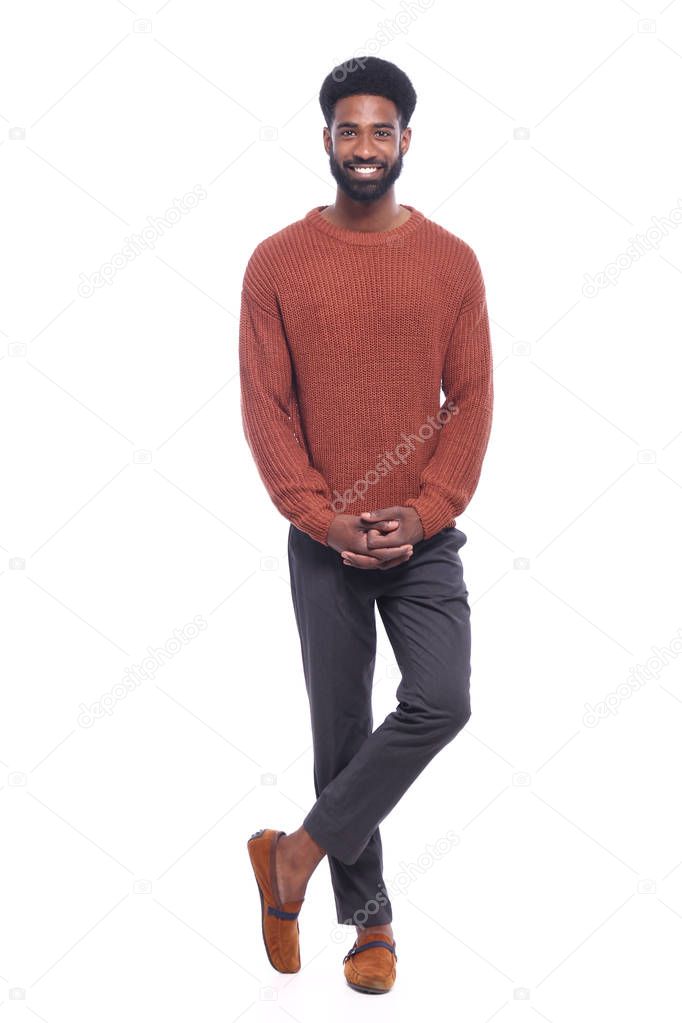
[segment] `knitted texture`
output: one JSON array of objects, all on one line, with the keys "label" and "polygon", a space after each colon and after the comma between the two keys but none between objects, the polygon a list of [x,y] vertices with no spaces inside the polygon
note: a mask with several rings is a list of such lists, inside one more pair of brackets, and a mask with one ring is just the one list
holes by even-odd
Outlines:
[{"label": "knitted texture", "polygon": [[276,508],[294,525],[324,545],[335,514],[354,514],[397,505],[415,507],[427,539],[448,525],[465,510],[477,486],[491,429],[493,402],[492,361],[485,287],[478,259],[468,244],[409,205],[410,217],[397,227],[380,232],[348,230],[326,220],[320,207],[257,244],[247,264],[241,294],[239,349],[242,421],[245,435],[261,478]]}]

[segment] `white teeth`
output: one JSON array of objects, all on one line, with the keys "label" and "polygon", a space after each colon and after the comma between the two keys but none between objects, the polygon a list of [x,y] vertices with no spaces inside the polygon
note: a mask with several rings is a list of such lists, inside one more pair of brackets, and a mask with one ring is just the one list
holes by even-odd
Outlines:
[{"label": "white teeth", "polygon": [[380,168],[376,167],[354,167],[353,169],[356,173],[365,174],[371,174],[376,172]]}]

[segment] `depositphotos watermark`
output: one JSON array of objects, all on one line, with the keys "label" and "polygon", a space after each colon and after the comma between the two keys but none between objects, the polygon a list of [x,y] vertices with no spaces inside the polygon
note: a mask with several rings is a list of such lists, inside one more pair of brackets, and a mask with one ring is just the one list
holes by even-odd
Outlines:
[{"label": "depositphotos watermark", "polygon": [[80,702],[77,723],[84,728],[90,728],[100,717],[112,715],[116,704],[123,699],[143,682],[153,680],[159,669],[165,667],[166,663],[209,626],[203,615],[197,614],[191,622],[173,630],[173,636],[161,647],[147,647],[148,655],[138,664],[134,664],[126,669],[120,681],[93,703],[89,705]]},{"label": "depositphotos watermark", "polygon": [[154,249],[155,244],[164,233],[178,223],[182,216],[195,208],[200,200],[205,199],[208,194],[203,185],[195,185],[193,189],[180,198],[174,199],[173,206],[166,210],[163,216],[147,216],[148,225],[138,233],[128,236],[123,240],[127,243],[96,271],[88,275],[81,271],[77,294],[83,298],[90,298],[98,288],[112,284],[115,274],[125,268],[143,251]]},{"label": "depositphotos watermark", "polygon": [[358,47],[358,55],[354,55],[334,69],[332,76],[335,82],[343,82],[348,75],[359,68],[364,69],[363,57],[376,55],[382,48],[392,42],[398,33],[406,33],[420,14],[433,6],[435,0],[401,0],[400,9],[390,18],[384,19],[377,23],[377,31],[362,46]]},{"label": "depositphotos watermark", "polygon": [[453,830],[449,830],[433,843],[427,843],[423,852],[419,854],[416,861],[400,863],[400,870],[384,889],[378,888],[373,898],[369,899],[362,908],[355,911],[352,916],[334,927],[330,934],[331,940],[339,943],[347,940],[347,933],[343,928],[347,926],[372,926],[370,917],[378,912],[381,907],[386,905],[389,900],[399,894],[403,895],[415,880],[430,870],[443,856],[447,854],[460,843],[460,838]]},{"label": "depositphotos watermark", "polygon": [[652,655],[642,664],[638,664],[632,668],[626,681],[619,685],[601,701],[593,705],[585,703],[586,711],[582,719],[584,725],[589,728],[595,728],[600,721],[610,716],[616,716],[622,703],[643,687],[646,682],[658,678],[665,667],[682,652],[682,626],[665,647],[652,647]]},{"label": "depositphotos watermark", "polygon": [[678,206],[673,207],[666,217],[651,216],[651,225],[644,232],[629,239],[630,243],[625,250],[605,266],[603,270],[593,276],[587,273],[584,274],[585,282],[582,288],[582,294],[587,298],[594,298],[601,289],[617,284],[621,274],[651,251],[658,248],[661,241],[674,229],[682,223],[682,199],[678,198]]},{"label": "depositphotos watermark", "polygon": [[452,415],[458,414],[459,408],[452,399],[448,399],[435,416],[430,415],[425,423],[420,426],[416,434],[401,434],[402,439],[391,452],[384,453],[374,467],[341,494],[336,488],[333,493],[333,498],[330,503],[336,514],[340,514],[351,504],[363,496],[370,486],[376,485],[380,479],[390,474],[396,467],[397,463],[404,464],[414,450],[416,442],[423,443],[431,437],[435,431],[441,429],[449,420]]}]

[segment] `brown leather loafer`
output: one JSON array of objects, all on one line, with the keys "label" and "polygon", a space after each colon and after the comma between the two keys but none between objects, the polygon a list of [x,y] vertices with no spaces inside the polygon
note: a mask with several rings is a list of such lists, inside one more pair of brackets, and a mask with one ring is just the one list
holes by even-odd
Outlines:
[{"label": "brown leather loafer", "polygon": [[300,899],[282,903],[279,896],[275,867],[275,853],[277,842],[286,832],[270,829],[262,829],[252,834],[247,843],[247,848],[256,879],[261,905],[262,935],[268,959],[273,968],[282,973],[294,973],[300,971],[300,957],[298,915],[304,900]]},{"label": "brown leather loafer", "polygon": [[354,944],[344,958],[344,974],[350,987],[360,992],[373,994],[386,993],[391,989],[395,981],[397,956],[395,952],[396,944],[387,937],[383,939],[376,933],[359,934]]}]

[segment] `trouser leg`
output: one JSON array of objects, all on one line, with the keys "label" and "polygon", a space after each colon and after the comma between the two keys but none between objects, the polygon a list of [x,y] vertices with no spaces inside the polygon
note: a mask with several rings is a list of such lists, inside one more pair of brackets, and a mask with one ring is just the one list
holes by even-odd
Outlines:
[{"label": "trouser leg", "polygon": [[459,551],[468,538],[461,530],[449,527],[429,539],[415,544],[413,557],[401,565],[387,571],[358,569],[342,565],[343,572],[381,577],[377,604],[402,674],[396,693],[398,706],[371,735],[366,738],[353,757],[320,794],[303,823],[308,831],[340,860],[351,865],[362,855],[370,836],[433,757],[463,728],[470,716],[470,611]]},{"label": "trouser leg", "polygon": [[[370,588],[354,588],[344,574],[340,555],[292,526],[289,535],[288,553],[293,604],[300,638],[305,682],[310,706],[314,761],[314,786],[316,797],[353,758],[372,731],[372,686],[376,653],[375,601]],[[343,863],[329,850],[328,860],[339,923],[356,922],[367,925],[391,922],[391,906],[383,879],[382,847],[379,829],[375,828],[369,836],[365,848],[353,864]],[[314,831],[310,833],[326,849],[325,844]]]}]

